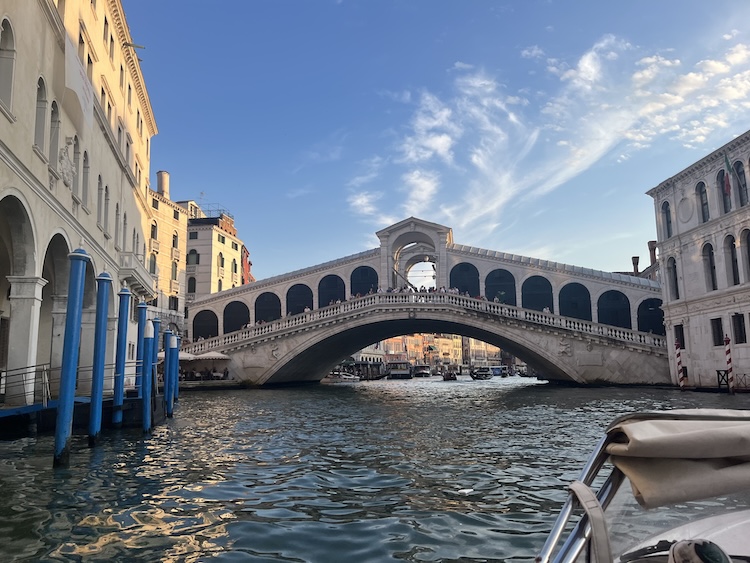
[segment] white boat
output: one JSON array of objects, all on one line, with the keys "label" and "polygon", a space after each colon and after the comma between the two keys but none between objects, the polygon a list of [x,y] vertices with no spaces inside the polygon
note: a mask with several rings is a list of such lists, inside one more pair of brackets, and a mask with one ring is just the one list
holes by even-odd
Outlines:
[{"label": "white boat", "polygon": [[411,364],[407,361],[396,361],[392,362],[388,362],[386,366],[387,379],[411,379],[413,376],[413,370]]},{"label": "white boat", "polygon": [[475,380],[487,380],[492,379],[493,375],[489,367],[480,367],[470,372],[471,378]]},{"label": "white boat", "polygon": [[616,419],[608,428],[583,469],[579,479],[570,484],[568,497],[536,562],[541,563],[605,562],[632,563],[713,562],[750,561],[750,411],[714,409],[677,410],[630,414]]},{"label": "white boat", "polygon": [[413,377],[429,377],[432,375],[430,366],[425,364],[415,364],[413,371]]},{"label": "white boat", "polygon": [[347,372],[335,370],[331,372],[322,379],[321,378],[321,383],[352,383],[360,381],[360,377]]}]

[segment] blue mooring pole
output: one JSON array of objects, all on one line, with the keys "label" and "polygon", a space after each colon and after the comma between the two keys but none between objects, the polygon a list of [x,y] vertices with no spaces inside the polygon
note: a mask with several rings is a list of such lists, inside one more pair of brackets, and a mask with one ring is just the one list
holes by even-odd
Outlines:
[{"label": "blue mooring pole", "polygon": [[174,391],[177,372],[179,350],[177,348],[177,339],[174,334],[170,334],[169,343],[170,352],[169,357],[169,370],[168,374],[169,384],[169,389],[166,396],[166,414],[168,418],[172,418],[173,414],[174,400]]},{"label": "blue mooring pole", "polygon": [[136,350],[136,388],[138,392],[138,397],[142,398],[142,380],[143,370],[144,354],[143,345],[144,331],[146,320],[147,305],[143,302],[142,302],[137,305],[138,311],[138,326]]},{"label": "blue mooring pole", "polygon": [[118,328],[116,347],[116,353],[114,379],[114,391],[112,421],[114,427],[118,428],[122,426],[123,418],[122,408],[124,401],[124,387],[125,367],[127,348],[127,340],[129,308],[131,293],[127,288],[122,288],[119,293]]},{"label": "blue mooring pole", "polygon": [[144,343],[143,347],[144,353],[143,376],[142,381],[142,411],[143,431],[147,434],[152,431],[152,379],[150,375],[152,370],[152,349],[154,345],[154,329],[152,321],[146,321],[144,333]]},{"label": "blue mooring pole", "polygon": [[179,355],[181,348],[181,337],[177,335],[177,358],[176,362],[177,366],[175,375],[174,388],[174,401],[176,404],[179,400],[179,380],[180,372],[179,359]]},{"label": "blue mooring pole", "polygon": [[95,446],[101,435],[103,399],[104,373],[106,349],[108,313],[109,296],[111,291],[112,277],[108,272],[103,272],[96,278],[97,284],[97,304],[95,326],[91,396],[88,443],[90,447]]},{"label": "blue mooring pole", "polygon": [[74,410],[75,394],[81,335],[81,324],[86,265],[90,258],[84,250],[79,248],[68,255],[70,266],[68,294],[59,397],[56,420],[55,435],[54,467],[65,467],[69,466],[70,442]]},{"label": "blue mooring pole", "polygon": [[158,317],[151,320],[154,327],[154,339],[152,349],[152,379],[156,384],[156,389],[158,392],[158,359],[160,336],[160,331],[161,321]]},{"label": "blue mooring pole", "polygon": [[171,387],[170,368],[171,370],[171,355],[170,340],[172,334],[170,328],[164,331],[163,342],[165,355],[164,359],[163,372],[163,389],[165,405],[165,414],[168,414],[169,410],[168,404]]}]

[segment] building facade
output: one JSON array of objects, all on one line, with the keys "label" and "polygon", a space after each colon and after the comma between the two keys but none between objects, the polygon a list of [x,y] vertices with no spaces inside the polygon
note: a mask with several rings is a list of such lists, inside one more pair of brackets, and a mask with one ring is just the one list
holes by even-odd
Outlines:
[{"label": "building facade", "polygon": [[89,257],[86,261],[77,393],[84,394],[90,386],[97,284],[96,277],[105,271],[114,280],[106,297],[108,304],[105,391],[113,386],[114,336],[119,308],[118,290],[125,288],[132,294],[127,339],[128,370],[134,371],[136,348],[135,303],[154,298],[154,282],[144,265],[146,239],[140,217],[148,189],[151,140],[158,130],[120,1],[60,0],[5,0],[0,17],[0,262],[0,381],[7,404],[31,404],[40,385],[40,373],[53,398],[58,390],[71,267],[68,253],[81,248]]},{"label": "building facade", "polygon": [[654,200],[657,227],[658,261],[663,293],[664,320],[668,336],[673,344],[670,348],[670,369],[673,382],[679,384],[677,349],[687,385],[698,387],[716,387],[721,380],[721,370],[726,370],[728,345],[736,380],[741,384],[750,370],[750,350],[747,337],[748,313],[750,309],[750,208],[748,204],[747,169],[750,164],[750,132],[746,132],[712,153],[647,192]]}]

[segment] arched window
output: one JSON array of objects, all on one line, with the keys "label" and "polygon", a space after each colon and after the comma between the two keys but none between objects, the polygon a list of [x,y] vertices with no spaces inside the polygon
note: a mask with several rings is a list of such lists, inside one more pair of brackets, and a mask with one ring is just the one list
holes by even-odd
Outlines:
[{"label": "arched window", "polygon": [[127,214],[123,212],[123,221],[122,236],[123,252],[127,252],[127,235],[128,229]]},{"label": "arched window", "polygon": [[179,238],[177,232],[175,231],[172,236],[172,248],[178,248]]},{"label": "arched window", "polygon": [[195,293],[196,291],[196,278],[194,277],[189,277],[187,281],[187,292],[190,293]]},{"label": "arched window", "polygon": [[81,158],[79,141],[77,136],[74,136],[73,143],[73,174],[71,190],[74,197],[78,199],[79,192],[80,170],[80,162]]},{"label": "arched window", "polygon": [[712,245],[709,243],[704,246],[702,251],[704,270],[706,281],[706,286],[708,291],[712,291],[718,289],[715,267],[715,258]]},{"label": "arched window", "polygon": [[732,210],[731,203],[731,179],[728,171],[720,170],[718,177],[717,185],[721,195],[723,211],[724,214],[728,213]]},{"label": "arched window", "polygon": [[[46,94],[46,87],[43,79],[39,78],[37,85],[37,91],[34,136],[34,144],[39,150],[43,151],[45,146],[44,140],[46,127],[47,103]],[[0,82],[3,80],[0,76]]]},{"label": "arched window", "polygon": [[667,276],[669,287],[670,292],[670,296],[672,300],[676,300],[680,299],[679,287],[678,282],[678,276],[676,262],[675,258],[670,257],[667,262]]},{"label": "arched window", "polygon": [[59,111],[57,103],[53,100],[50,113],[49,142],[49,152],[48,156],[49,162],[49,166],[53,169],[57,170],[58,166],[57,158],[59,147],[60,117]]},{"label": "arched window", "polygon": [[220,268],[224,268],[225,263],[223,253],[219,253],[218,258],[218,262],[217,260],[218,265]]},{"label": "arched window", "polygon": [[99,175],[97,185],[97,225],[101,227],[102,223],[103,214],[104,208],[104,189],[101,176]]},{"label": "arched window", "polygon": [[698,206],[700,210],[702,223],[709,221],[710,215],[706,186],[704,182],[699,182],[696,188],[697,197],[698,201]]},{"label": "arched window", "polygon": [[178,267],[177,262],[173,261],[171,265],[171,280],[175,281],[177,280],[178,272]]},{"label": "arched window", "polygon": [[219,292],[222,291],[223,286],[222,281],[220,278],[218,281],[217,288]]},{"label": "arched window", "polygon": [[730,285],[739,285],[740,280],[735,238],[730,235],[725,238],[724,247],[724,258],[727,270],[727,278]]},{"label": "arched window", "polygon": [[90,170],[88,153],[84,150],[83,157],[83,169],[81,187],[81,202],[84,207],[88,207],[89,179]]},{"label": "arched window", "polygon": [[152,252],[149,257],[149,264],[148,269],[150,274],[152,275],[156,275],[157,271],[156,259],[156,255]]},{"label": "arched window", "polygon": [[16,59],[15,42],[14,33],[9,21],[5,18],[0,26],[0,101],[10,110],[12,107],[12,98],[14,74],[14,68]]},{"label": "arched window", "polygon": [[109,233],[109,204],[110,198],[108,186],[105,186],[104,193],[104,231]]},{"label": "arched window", "polygon": [[664,231],[665,238],[671,238],[673,234],[672,231],[672,222],[671,211],[669,202],[665,201],[662,205],[662,216]]},{"label": "arched window", "polygon": [[156,222],[157,221],[152,221],[150,229],[150,238],[156,240],[158,237],[158,226]]},{"label": "arched window", "polygon": [[115,246],[119,248],[120,238],[120,212],[119,203],[116,203],[115,210]]},{"label": "arched window", "polygon": [[187,264],[190,265],[198,265],[200,262],[200,256],[198,252],[194,249],[192,249],[188,252],[187,257]]},{"label": "arched window", "polygon": [[236,259],[233,259],[232,262],[232,267],[231,272],[234,274],[238,273],[237,272],[237,263]]},{"label": "arched window", "polygon": [[736,162],[734,165],[734,171],[735,169],[737,183],[739,184],[738,189],[740,202],[740,206],[743,207],[748,204],[748,193],[747,182],[742,162]]}]

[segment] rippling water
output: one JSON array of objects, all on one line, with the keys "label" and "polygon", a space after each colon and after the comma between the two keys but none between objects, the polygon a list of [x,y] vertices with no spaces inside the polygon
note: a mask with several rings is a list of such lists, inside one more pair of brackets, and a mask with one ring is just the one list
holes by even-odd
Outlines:
[{"label": "rippling water", "polygon": [[3,561],[286,561],[295,562],[466,561],[529,561],[540,549],[565,495],[565,485],[575,478],[605,426],[618,414],[646,409],[701,407],[747,408],[750,397],[638,389],[582,389],[553,387],[520,377],[474,382],[468,378],[449,383],[435,378],[405,381],[380,381],[286,389],[182,393],[174,417],[145,439],[137,430],[108,434],[100,447],[88,449],[85,436],[75,437],[69,470],[52,470],[54,438],[45,436],[0,443],[0,553]]}]

